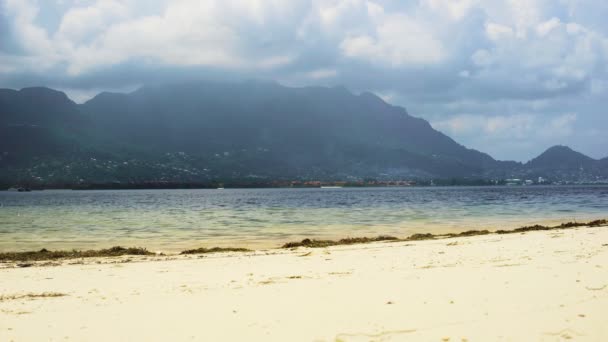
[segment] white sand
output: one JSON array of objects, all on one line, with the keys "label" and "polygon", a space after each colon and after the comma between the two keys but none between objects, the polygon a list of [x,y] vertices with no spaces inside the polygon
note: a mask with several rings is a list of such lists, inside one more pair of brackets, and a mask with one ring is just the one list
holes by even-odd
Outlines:
[{"label": "white sand", "polygon": [[[0,341],[78,340],[159,341],[189,340],[210,341],[382,341],[390,340],[455,341],[554,341],[565,340],[608,341],[608,228],[602,227],[414,242],[382,243],[327,248],[216,255],[204,257],[177,257],[172,260],[97,264],[91,259],[82,264],[41,267],[0,269],[0,317]],[[5,296],[40,294],[45,292],[64,293],[64,297],[11,299]]]}]

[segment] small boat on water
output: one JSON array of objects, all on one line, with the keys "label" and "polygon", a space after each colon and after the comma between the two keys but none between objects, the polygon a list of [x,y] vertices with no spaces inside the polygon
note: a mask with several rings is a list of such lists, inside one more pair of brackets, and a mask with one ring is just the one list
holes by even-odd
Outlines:
[{"label": "small boat on water", "polygon": [[341,186],[322,186],[319,188],[324,189],[333,189],[344,188]]}]

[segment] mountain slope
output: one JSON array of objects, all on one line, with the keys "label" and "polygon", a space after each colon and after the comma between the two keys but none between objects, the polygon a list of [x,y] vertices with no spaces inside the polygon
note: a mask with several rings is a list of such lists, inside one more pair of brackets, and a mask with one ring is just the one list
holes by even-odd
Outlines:
[{"label": "mountain slope", "polygon": [[524,165],[526,172],[530,174],[564,180],[576,180],[590,182],[598,180],[598,177],[608,177],[608,165],[601,160],[596,160],[572,149],[566,146],[552,146],[540,155]]},{"label": "mountain slope", "polygon": [[[461,146],[445,135],[435,130],[424,120],[412,117],[402,108],[389,105],[371,93],[355,95],[342,88],[288,88],[272,83],[248,82],[232,84],[224,83],[196,82],[195,83],[143,88],[129,95],[103,93],[82,105],[82,110],[104,130],[112,131],[120,141],[166,153],[180,151],[199,155],[232,154],[250,150],[267,152],[262,161],[276,163],[286,170],[297,172],[314,169],[351,172],[367,167],[371,173],[389,169],[407,174],[418,175],[468,176],[481,174],[484,167],[496,163],[490,156]],[[249,157],[260,158],[257,153],[251,152]]]},{"label": "mountain slope", "polygon": [[526,166],[530,168],[537,169],[576,169],[582,167],[590,167],[597,161],[589,157],[566,146],[552,146],[540,155],[527,163]]},{"label": "mountain slope", "polygon": [[79,145],[78,131],[86,124],[87,118],[82,116],[76,104],[69,99],[64,93],[44,87],[26,88],[19,91],[4,89],[0,89],[0,152],[2,152],[2,162],[7,163],[28,164],[32,158],[47,155],[62,155],[70,152]]}]

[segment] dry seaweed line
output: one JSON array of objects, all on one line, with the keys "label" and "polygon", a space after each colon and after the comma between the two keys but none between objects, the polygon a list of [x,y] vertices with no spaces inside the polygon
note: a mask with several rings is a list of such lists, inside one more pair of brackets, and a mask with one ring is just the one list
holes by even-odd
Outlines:
[{"label": "dry seaweed line", "polygon": [[600,287],[595,288],[593,287],[586,287],[587,290],[594,291],[600,291],[604,289],[608,286],[608,284],[606,285],[604,285]]},{"label": "dry seaweed line", "polygon": [[50,298],[51,298],[67,296],[67,294],[55,292],[44,292],[42,293],[32,293],[22,294],[4,295],[0,295],[0,301],[14,300],[23,299]]}]

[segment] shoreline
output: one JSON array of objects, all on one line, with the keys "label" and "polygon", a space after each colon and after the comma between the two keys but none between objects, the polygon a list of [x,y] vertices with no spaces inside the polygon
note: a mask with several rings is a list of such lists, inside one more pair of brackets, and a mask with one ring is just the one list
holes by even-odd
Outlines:
[{"label": "shoreline", "polygon": [[159,257],[136,256],[63,260],[54,267],[3,268],[0,274],[0,340],[165,340],[380,341],[423,340],[427,341],[564,340],[602,341],[608,339],[608,328],[605,323],[608,305],[608,228],[579,226],[559,229],[530,229],[504,234],[461,235],[447,238],[343,245],[315,248],[300,247],[247,252],[178,255]]},{"label": "shoreline", "polygon": [[411,180],[396,180],[378,181],[374,183],[353,183],[346,181],[313,181],[314,185],[292,185],[292,181],[282,181],[263,183],[227,183],[223,181],[202,183],[160,183],[148,182],[129,184],[102,183],[84,184],[25,184],[5,183],[0,185],[0,192],[17,192],[11,189],[21,187],[29,190],[22,192],[53,190],[77,191],[130,190],[206,190],[229,189],[300,189],[339,188],[398,188],[471,187],[545,187],[600,186],[608,186],[608,182],[601,182],[597,183],[591,182],[568,182],[556,181],[555,183],[509,184],[504,180],[498,183],[489,179],[478,179],[474,180],[462,179],[453,184],[451,179],[435,179],[432,184],[430,180],[425,181]]},{"label": "shoreline", "polygon": [[97,250],[48,250],[44,248],[37,251],[13,252],[0,252],[0,268],[43,266],[55,266],[57,262],[77,259],[81,260],[90,259],[124,257],[137,257],[141,258],[168,257],[184,255],[202,255],[232,252],[237,253],[260,252],[284,249],[292,249],[300,247],[311,248],[323,248],[335,246],[365,244],[382,242],[389,243],[446,239],[484,235],[500,235],[522,233],[534,231],[548,231],[581,228],[607,227],[608,219],[597,219],[589,222],[567,222],[552,226],[539,225],[523,226],[518,228],[506,230],[502,229],[491,231],[486,229],[482,230],[469,230],[456,233],[433,234],[429,233],[416,233],[404,238],[400,238],[387,235],[381,235],[374,237],[348,237],[335,240],[323,240],[306,238],[300,241],[288,242],[279,247],[263,249],[250,249],[236,246],[232,247],[201,247],[187,249],[177,253],[164,253],[152,252],[143,247],[129,247],[115,246],[110,248]]}]

